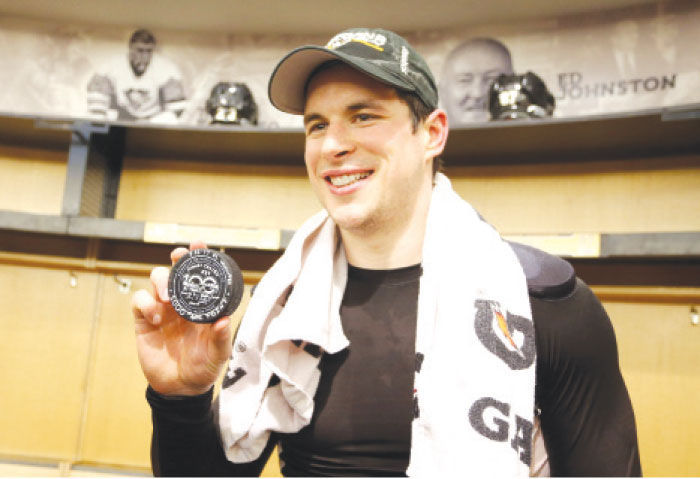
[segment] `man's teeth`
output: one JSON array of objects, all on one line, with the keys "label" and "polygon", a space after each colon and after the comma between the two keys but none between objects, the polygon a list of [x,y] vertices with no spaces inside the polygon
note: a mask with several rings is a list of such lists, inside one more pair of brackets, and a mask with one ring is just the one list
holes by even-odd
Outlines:
[{"label": "man's teeth", "polygon": [[338,176],[333,176],[329,177],[331,183],[335,186],[339,187],[346,186],[359,180],[367,177],[371,174],[369,172],[360,173],[350,174]]}]

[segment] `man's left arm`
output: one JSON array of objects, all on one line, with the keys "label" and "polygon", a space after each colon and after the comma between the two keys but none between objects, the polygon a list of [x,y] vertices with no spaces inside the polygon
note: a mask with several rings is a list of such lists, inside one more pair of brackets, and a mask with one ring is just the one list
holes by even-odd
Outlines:
[{"label": "man's left arm", "polygon": [[641,468],[634,414],[629,395],[619,368],[617,344],[612,324],[601,304],[586,284],[577,279],[573,292],[564,297],[553,299],[531,297],[538,353],[537,370],[536,399],[542,431],[549,458],[551,476],[641,476]]},{"label": "man's left arm", "polygon": [[511,243],[526,276],[536,335],[537,358],[536,381],[536,402],[542,434],[549,459],[549,467],[551,476],[641,476],[641,469],[635,421],[631,401],[619,367],[617,344],[612,324],[602,305],[587,285],[576,277],[573,267],[567,261],[526,245]]}]

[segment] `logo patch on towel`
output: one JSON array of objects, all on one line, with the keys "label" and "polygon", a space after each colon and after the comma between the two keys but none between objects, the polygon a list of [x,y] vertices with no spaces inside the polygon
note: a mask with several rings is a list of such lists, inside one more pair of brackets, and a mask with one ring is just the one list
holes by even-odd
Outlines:
[{"label": "logo patch on towel", "polygon": [[[533,426],[531,422],[517,415],[511,416],[511,405],[486,396],[478,400],[470,407],[469,418],[471,426],[481,435],[493,441],[506,443],[510,437],[510,447],[517,453],[520,461],[529,466],[531,459],[531,447]],[[514,418],[515,424],[511,424]]]},{"label": "logo patch on towel", "polygon": [[239,367],[234,370],[229,369],[226,374],[223,380],[222,384],[222,388],[226,388],[230,387],[248,373],[243,369],[244,368]]},{"label": "logo patch on towel", "polygon": [[505,362],[513,370],[527,369],[534,361],[536,353],[535,344],[535,335],[533,323],[529,319],[516,315],[504,310],[497,301],[477,299],[474,304],[477,310],[474,324],[477,337],[487,350]]}]

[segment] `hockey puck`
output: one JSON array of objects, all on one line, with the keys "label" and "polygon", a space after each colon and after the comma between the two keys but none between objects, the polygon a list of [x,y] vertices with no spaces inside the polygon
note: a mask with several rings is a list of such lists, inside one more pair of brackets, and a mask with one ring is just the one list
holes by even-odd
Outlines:
[{"label": "hockey puck", "polygon": [[178,314],[187,320],[198,323],[211,323],[223,316],[227,316],[233,313],[240,303],[243,291],[243,279],[240,269],[233,259],[227,255],[211,249],[197,249],[189,252],[177,261],[171,270],[168,283],[168,292],[171,303]]}]

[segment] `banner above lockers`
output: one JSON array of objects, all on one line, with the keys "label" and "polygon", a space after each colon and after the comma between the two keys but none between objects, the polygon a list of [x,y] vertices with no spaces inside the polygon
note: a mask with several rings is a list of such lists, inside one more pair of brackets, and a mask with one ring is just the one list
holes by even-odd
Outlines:
[{"label": "banner above lockers", "polygon": [[[336,31],[325,36],[279,35],[246,35],[142,29],[140,24],[126,30],[120,27],[57,24],[5,17],[0,20],[0,111],[20,114],[101,118],[203,126],[213,121],[213,112],[206,107],[214,86],[221,82],[245,84],[256,106],[256,125],[268,128],[301,126],[300,119],[274,110],[267,99],[267,80],[277,61],[292,48],[307,43],[324,44]],[[487,120],[486,89],[499,73],[521,74],[531,70],[543,79],[556,101],[554,117],[571,117],[700,103],[700,27],[700,2],[681,1],[603,12],[503,25],[488,25],[443,31],[400,32],[423,54],[438,80],[442,106],[447,110],[452,126]]]}]

